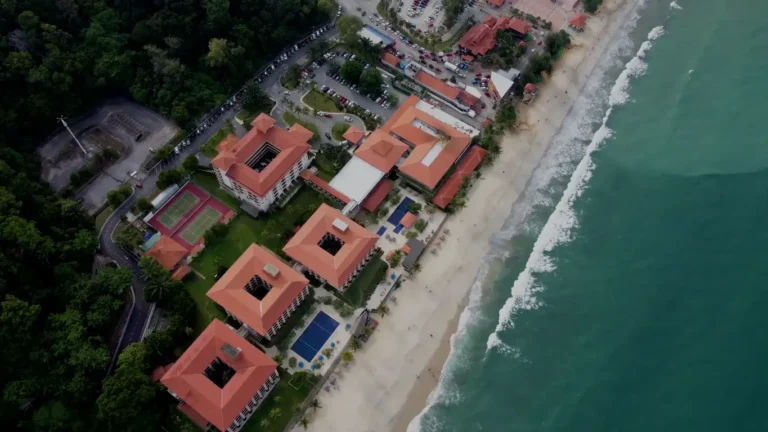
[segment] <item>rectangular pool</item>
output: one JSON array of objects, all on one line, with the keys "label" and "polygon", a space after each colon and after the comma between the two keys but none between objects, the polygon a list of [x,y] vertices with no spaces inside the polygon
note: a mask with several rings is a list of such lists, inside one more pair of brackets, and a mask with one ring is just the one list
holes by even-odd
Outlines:
[{"label": "rectangular pool", "polygon": [[313,320],[296,341],[290,349],[306,361],[310,363],[317,353],[328,340],[339,324],[338,322],[322,311],[317,314]]}]

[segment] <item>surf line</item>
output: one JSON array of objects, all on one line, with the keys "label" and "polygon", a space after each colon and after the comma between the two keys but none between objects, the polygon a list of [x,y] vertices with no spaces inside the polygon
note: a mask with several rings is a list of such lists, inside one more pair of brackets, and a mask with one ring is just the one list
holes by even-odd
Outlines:
[{"label": "surf line", "polygon": [[512,318],[515,311],[536,306],[534,294],[542,289],[536,285],[534,274],[554,271],[555,266],[552,260],[547,254],[557,246],[571,240],[571,232],[578,222],[573,207],[576,200],[580,197],[591,177],[595,166],[591,156],[605,141],[613,135],[613,131],[607,127],[607,122],[614,108],[625,104],[630,100],[629,89],[632,78],[640,76],[647,70],[647,65],[643,60],[655,41],[664,34],[664,26],[658,26],[651,30],[633,58],[627,63],[611,89],[608,102],[609,106],[602,120],[602,124],[594,134],[584,157],[579,163],[572,175],[561,199],[545,225],[535,243],[524,270],[515,281],[511,290],[511,295],[499,311],[499,320],[494,332],[489,335],[486,346],[486,353],[495,348],[503,353],[510,352],[511,348],[501,341],[499,334],[513,325]]}]

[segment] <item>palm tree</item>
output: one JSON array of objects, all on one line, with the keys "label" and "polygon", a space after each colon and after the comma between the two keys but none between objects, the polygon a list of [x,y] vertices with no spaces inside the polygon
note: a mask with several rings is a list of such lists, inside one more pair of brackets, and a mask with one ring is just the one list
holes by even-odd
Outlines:
[{"label": "palm tree", "polygon": [[315,411],[318,409],[322,408],[322,404],[320,403],[318,399],[313,399],[309,406]]},{"label": "palm tree", "polygon": [[275,395],[273,399],[275,403],[279,403],[282,399],[282,396],[278,395]]},{"label": "palm tree", "polygon": [[350,341],[348,347],[354,351],[355,351],[361,347],[360,343],[358,339],[353,337]]},{"label": "palm tree", "polygon": [[348,364],[349,363],[354,360],[354,355],[352,352],[352,351],[347,350],[342,353],[341,358],[343,362]]},{"label": "palm tree", "polygon": [[305,430],[307,429],[310,422],[307,417],[303,417],[299,422],[299,423]]},{"label": "palm tree", "polygon": [[268,416],[270,419],[274,419],[280,416],[282,413],[280,408],[274,408],[269,411]]},{"label": "palm tree", "polygon": [[270,422],[269,418],[265,418],[261,420],[260,425],[262,428],[267,429],[271,424],[271,420]]},{"label": "palm tree", "polygon": [[379,306],[375,311],[381,315],[384,316],[388,314],[389,310],[388,306],[387,306],[383,304]]}]

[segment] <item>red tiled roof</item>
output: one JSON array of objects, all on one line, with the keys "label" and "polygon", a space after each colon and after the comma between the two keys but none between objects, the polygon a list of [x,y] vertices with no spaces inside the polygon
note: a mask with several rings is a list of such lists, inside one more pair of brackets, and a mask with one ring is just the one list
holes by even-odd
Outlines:
[{"label": "red tiled roof", "polygon": [[182,280],[185,276],[191,272],[191,268],[189,266],[185,265],[180,265],[172,274],[172,280],[177,281]]},{"label": "red tiled roof", "polygon": [[[430,189],[434,188],[469,145],[471,140],[469,136],[422,111],[415,106],[420,99],[415,96],[410,96],[380,129],[385,133],[395,134],[412,147],[411,153],[399,167],[400,171]],[[415,122],[420,122],[440,132],[441,138],[426,132],[421,128],[414,126]],[[434,150],[431,157],[427,160],[427,155]],[[439,145],[441,149],[434,149]]]},{"label": "red tiled roof", "polygon": [[393,185],[393,181],[386,178],[383,178],[363,201],[361,205],[366,211],[373,212],[378,208],[392,189]]},{"label": "red tiled roof", "polygon": [[499,7],[503,6],[505,2],[505,0],[487,0],[487,3],[494,6]]},{"label": "red tiled roof", "polygon": [[[226,430],[251,399],[266,382],[278,366],[274,361],[219,320],[215,318],[163,377],[161,381],[167,388],[175,393],[186,405],[220,430]],[[204,372],[217,357],[236,372],[222,389],[204,375]],[[234,358],[222,350],[226,343],[240,351]]]},{"label": "red tiled roof", "polygon": [[[269,330],[307,286],[308,280],[285,263],[271,252],[253,243],[235,262],[213,286],[206,295],[262,336],[266,336]],[[264,298],[259,300],[244,289],[255,275],[272,287]],[[270,269],[276,271],[275,275],[269,273]]]},{"label": "red tiled roof", "polygon": [[501,17],[497,19],[493,17],[488,17],[483,22],[472,27],[459,41],[458,45],[475,55],[484,55],[494,47],[496,43],[496,35],[499,30],[505,30],[510,29],[522,34],[526,34],[531,30],[531,25],[524,21],[518,18]]},{"label": "red tiled roof", "polygon": [[351,125],[343,135],[344,139],[356,144],[365,136],[365,131],[362,130],[352,125]]},{"label": "red tiled roof", "polygon": [[415,80],[427,87],[442,95],[450,100],[454,100],[459,96],[460,90],[456,87],[450,85],[436,77],[423,71],[419,71],[416,75]]},{"label": "red tiled roof", "polygon": [[464,178],[470,175],[478,166],[486,154],[486,150],[477,146],[473,146],[469,151],[456,169],[433,198],[432,202],[439,207],[443,209],[447,206],[459,190]]},{"label": "red tiled roof", "polygon": [[401,219],[399,223],[401,225],[405,227],[406,228],[410,228],[413,224],[418,218],[415,214],[411,212],[407,212]]},{"label": "red tiled roof", "polygon": [[532,83],[527,83],[524,88],[524,91],[527,92],[532,92],[536,91],[537,87]]},{"label": "red tiled roof", "polygon": [[570,25],[575,28],[582,28],[586,25],[587,19],[588,18],[584,15],[580,14],[572,18],[570,22]]},{"label": "red tiled roof", "polygon": [[382,62],[391,66],[396,67],[398,66],[400,60],[393,54],[386,50],[382,58]]},{"label": "red tiled roof", "polygon": [[347,204],[350,200],[347,196],[336,189],[332,187],[324,180],[309,170],[304,170],[300,175],[303,179],[314,184],[332,195],[344,203]]},{"label": "red tiled roof", "polygon": [[395,166],[402,156],[408,149],[408,145],[391,136],[379,128],[372,133],[365,140],[355,152],[356,156],[384,173],[389,172]]},{"label": "red tiled roof", "polygon": [[[283,248],[283,252],[306,267],[336,288],[341,288],[362,261],[376,244],[378,237],[335,209],[323,203],[302,227]],[[321,248],[318,244],[324,236],[329,233],[343,242],[340,250],[334,255]]]},{"label": "red tiled roof", "polygon": [[516,17],[513,17],[510,21],[506,28],[510,29],[516,32],[524,35],[528,33],[532,28],[531,24],[527,23],[527,22]]},{"label": "red tiled roof", "polygon": [[[265,196],[270,190],[293,166],[311,148],[306,142],[312,137],[312,133],[305,128],[295,125],[288,131],[275,126],[275,120],[267,115],[262,113],[252,122],[253,128],[241,139],[235,145],[232,138],[226,138],[218,147],[219,155],[212,160],[212,165],[224,172],[228,177],[241,184],[255,194],[259,196]],[[246,165],[247,160],[255,153],[266,144],[270,144],[280,150],[279,154],[259,173]]]},{"label": "red tiled roof", "polygon": [[161,236],[160,239],[144,254],[153,258],[165,269],[169,271],[173,270],[176,266],[188,253],[187,249],[168,236]]}]

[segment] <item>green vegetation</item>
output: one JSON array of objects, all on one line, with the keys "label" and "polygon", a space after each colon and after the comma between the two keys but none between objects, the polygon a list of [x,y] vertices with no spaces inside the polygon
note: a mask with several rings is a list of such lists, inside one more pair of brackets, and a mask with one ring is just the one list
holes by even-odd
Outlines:
[{"label": "green vegetation", "polygon": [[375,93],[379,92],[384,81],[382,76],[376,68],[370,67],[364,71],[360,77],[360,91],[364,94]]},{"label": "green vegetation", "polygon": [[332,127],[332,136],[334,140],[339,141],[344,140],[343,136],[349,128],[350,124],[342,122],[337,122]]},{"label": "green vegetation", "polygon": [[361,19],[355,15],[344,15],[337,20],[337,28],[339,29],[341,40],[348,44],[357,42],[358,32],[362,29],[364,25]]},{"label": "green vegetation", "polygon": [[315,310],[315,304],[314,291],[311,291],[309,296],[301,303],[271,339],[272,344],[277,347],[280,353],[286,353],[289,347],[288,345],[291,340],[293,335],[300,329]]},{"label": "green vegetation", "polygon": [[402,250],[398,249],[393,251],[392,252],[387,258],[387,262],[391,268],[394,268],[398,266],[403,256],[403,254]]},{"label": "green vegetation", "polygon": [[70,188],[74,190],[87,183],[101,171],[105,167],[114,161],[119,159],[120,155],[117,151],[111,148],[105,148],[93,157],[86,166],[77,171],[70,174]]},{"label": "green vegetation", "polygon": [[560,32],[552,32],[547,35],[545,41],[545,46],[547,50],[553,58],[558,58],[562,53],[571,43],[571,39],[568,33],[563,30],[558,31]]},{"label": "green vegetation", "polygon": [[344,297],[356,308],[365,306],[368,300],[376,288],[386,277],[386,272],[388,268],[387,263],[380,259],[381,254],[376,254],[369,263],[358,276],[344,293]]},{"label": "green vegetation", "polygon": [[407,210],[412,213],[416,215],[420,214],[419,213],[422,209],[422,204],[417,202],[413,202],[408,205]]},{"label": "green vegetation", "polygon": [[102,230],[100,229],[106,222],[110,215],[114,212],[114,207],[108,206],[95,216],[95,225],[96,231]]},{"label": "green vegetation", "polygon": [[128,250],[132,250],[136,249],[144,242],[142,233],[137,229],[131,225],[125,224],[124,227],[113,235],[115,244],[118,246]]},{"label": "green vegetation", "polygon": [[199,186],[231,208],[236,209],[240,207],[240,202],[233,196],[221,189],[215,175],[208,173],[199,171],[192,175],[192,182]]},{"label": "green vegetation", "polygon": [[290,376],[285,372],[280,370],[281,379],[266,399],[254,414],[242,430],[244,432],[282,432],[290,421],[294,414],[294,408],[301,405],[307,397],[314,385],[318,382],[318,378],[309,372],[297,372]]},{"label": "green vegetation", "polygon": [[502,31],[497,33],[497,42],[496,46],[491,52],[491,54],[483,58],[483,63],[504,69],[511,67],[527,50],[526,46],[520,44],[520,40],[511,31]]},{"label": "green vegetation", "polygon": [[133,188],[128,184],[124,184],[118,188],[108,192],[107,195],[107,200],[110,206],[114,208],[118,208],[121,204],[131,196],[133,192]]},{"label": "green vegetation", "polygon": [[299,118],[291,112],[285,112],[282,116],[283,120],[290,126],[297,123],[303,126],[312,132],[313,132],[313,139],[319,139],[320,135],[317,126],[313,123],[303,120]]},{"label": "green vegetation", "polygon": [[329,144],[324,144],[317,153],[314,160],[315,164],[318,168],[318,176],[329,182],[349,161],[352,157],[352,155],[342,147]]},{"label": "green vegetation", "polygon": [[[220,266],[229,267],[251,244],[256,243],[281,255],[281,249],[292,235],[295,227],[307,220],[322,202],[322,197],[309,187],[303,187],[286,206],[262,218],[256,219],[244,214],[239,214],[230,222],[225,236],[212,246],[205,248],[190,265],[204,277],[185,285],[197,305],[198,314],[197,327],[199,333],[215,316],[224,320],[225,314],[207,299],[206,293],[215,283],[214,277]],[[206,173],[199,173],[195,178],[198,186],[204,187],[203,183],[196,180],[202,178],[202,174],[213,177]],[[207,189],[211,193],[215,195],[214,190]]]},{"label": "green vegetation", "polygon": [[360,79],[363,72],[363,67],[361,63],[356,61],[346,61],[342,66],[340,70],[340,74],[343,79],[348,81],[352,83],[359,83]]},{"label": "green vegetation", "polygon": [[601,4],[603,0],[584,0],[584,7],[587,12],[591,13],[595,13]]},{"label": "green vegetation", "polygon": [[418,219],[414,224],[414,228],[419,232],[423,232],[426,228],[427,224],[427,222],[422,219]]},{"label": "green vegetation", "polygon": [[464,10],[466,1],[464,0],[443,0],[443,4],[445,9],[445,25],[448,29],[453,26],[458,18]]},{"label": "green vegetation", "polygon": [[286,71],[280,78],[280,84],[288,90],[293,90],[298,87],[301,76],[302,69],[300,65],[293,63],[289,67]]},{"label": "green vegetation", "polygon": [[170,170],[161,171],[157,178],[156,185],[160,190],[166,189],[168,187],[174,184],[178,184],[183,180],[184,176],[183,172],[181,170],[173,169],[168,169]]},{"label": "green vegetation", "polygon": [[234,127],[231,122],[227,122],[225,126],[218,131],[202,146],[200,150],[205,156],[209,158],[213,158],[217,156],[218,152],[216,149],[220,142],[224,140],[227,136],[234,133]]},{"label": "green vegetation", "polygon": [[310,107],[317,111],[330,112],[338,112],[340,111],[337,106],[335,101],[330,97],[323,93],[315,89],[314,89],[309,92],[303,97],[303,102]]}]

